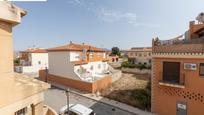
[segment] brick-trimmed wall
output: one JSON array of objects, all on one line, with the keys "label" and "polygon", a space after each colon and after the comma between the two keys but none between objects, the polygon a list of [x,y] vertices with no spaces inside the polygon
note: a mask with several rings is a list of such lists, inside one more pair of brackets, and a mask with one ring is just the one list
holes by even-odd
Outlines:
[{"label": "brick-trimmed wall", "polygon": [[[152,108],[151,108],[153,113],[156,113],[160,115],[176,115],[176,103],[180,101],[188,103],[187,104],[187,114],[190,115],[204,115],[204,108],[203,110],[204,104],[204,89],[203,91],[204,83],[204,77],[199,75],[200,68],[199,64],[204,62],[204,58],[197,59],[193,58],[165,58],[161,57],[159,58],[153,57],[152,70]],[[159,84],[159,81],[162,80],[163,63],[164,61],[173,62],[180,62],[180,80],[183,75],[185,76],[185,88],[181,88],[168,86],[164,86]],[[193,63],[197,65],[197,69],[195,70],[185,70],[184,67],[184,63]]]},{"label": "brick-trimmed wall", "polygon": [[[74,88],[84,91],[90,92],[93,93],[102,89],[106,87],[110,84],[112,83],[112,79],[111,76],[107,76],[103,78],[92,83],[78,80],[68,79],[70,78],[65,78],[63,77],[50,74],[48,74],[47,80],[62,85]],[[39,76],[42,81],[46,81],[46,71],[44,70],[40,70],[39,72]]]}]

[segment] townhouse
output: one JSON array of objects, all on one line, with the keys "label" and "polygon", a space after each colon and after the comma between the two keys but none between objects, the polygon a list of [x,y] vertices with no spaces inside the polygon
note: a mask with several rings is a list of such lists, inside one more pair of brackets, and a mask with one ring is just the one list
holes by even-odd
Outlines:
[{"label": "townhouse", "polygon": [[132,48],[124,51],[126,56],[127,56],[129,61],[134,64],[140,64],[151,65],[152,52],[152,48],[150,47],[134,47]]},{"label": "townhouse", "polygon": [[204,108],[203,110],[204,103],[204,89],[203,91],[204,83],[204,53],[203,45],[204,43],[204,24],[199,22],[199,24],[192,20],[189,24],[189,28],[184,35],[168,40],[159,40],[159,38],[153,39],[152,44],[153,46],[152,65],[152,112],[162,115],[204,115]]},{"label": "townhouse", "polygon": [[[96,90],[93,84],[101,80],[101,87],[108,85],[111,81],[111,77],[110,76],[111,74],[109,70],[109,66],[107,62],[108,61],[105,50],[104,49],[95,47],[91,45],[84,44],[78,44],[70,42],[69,44],[48,49],[49,64],[49,68],[48,72],[49,76],[46,79],[55,83],[76,88],[87,91],[92,92]],[[40,77],[42,78],[43,75],[41,73]]]},{"label": "townhouse", "polygon": [[14,73],[13,68],[13,46],[12,31],[13,27],[21,22],[21,18],[26,15],[26,11],[6,1],[1,1],[0,4],[0,53],[1,51],[0,60],[0,93],[1,91],[0,100],[0,114],[3,115],[52,115],[56,115],[56,112],[54,111],[49,107],[44,105],[43,101],[44,99],[44,91],[48,89],[50,86],[49,84],[36,80],[20,74]]},{"label": "townhouse", "polygon": [[43,69],[48,68],[48,53],[46,49],[44,48],[30,48],[23,51],[20,51],[20,66],[16,66],[15,69],[16,72],[23,73],[38,73],[39,70]]}]

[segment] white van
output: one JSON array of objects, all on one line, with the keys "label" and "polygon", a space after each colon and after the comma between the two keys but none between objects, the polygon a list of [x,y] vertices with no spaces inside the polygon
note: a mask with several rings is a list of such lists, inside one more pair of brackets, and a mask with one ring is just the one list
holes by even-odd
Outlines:
[{"label": "white van", "polygon": [[[70,104],[69,107],[69,115],[96,115],[93,110],[89,108],[84,106],[85,105],[77,104]],[[59,111],[59,115],[67,115],[68,114],[67,109],[67,105],[63,106]]]}]

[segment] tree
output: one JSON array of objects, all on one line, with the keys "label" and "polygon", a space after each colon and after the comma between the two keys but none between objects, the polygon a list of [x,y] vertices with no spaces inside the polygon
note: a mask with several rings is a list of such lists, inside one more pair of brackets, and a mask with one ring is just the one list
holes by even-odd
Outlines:
[{"label": "tree", "polygon": [[15,60],[14,58],[14,65],[20,65],[20,58],[16,58]]},{"label": "tree", "polygon": [[112,47],[112,54],[120,56],[120,51],[118,47]]}]

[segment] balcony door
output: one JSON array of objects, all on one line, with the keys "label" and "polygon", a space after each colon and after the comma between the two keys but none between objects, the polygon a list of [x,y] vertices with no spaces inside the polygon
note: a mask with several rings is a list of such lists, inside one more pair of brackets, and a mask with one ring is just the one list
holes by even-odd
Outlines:
[{"label": "balcony door", "polygon": [[175,83],[179,83],[180,77],[180,62],[163,62],[163,81],[166,82]]}]

